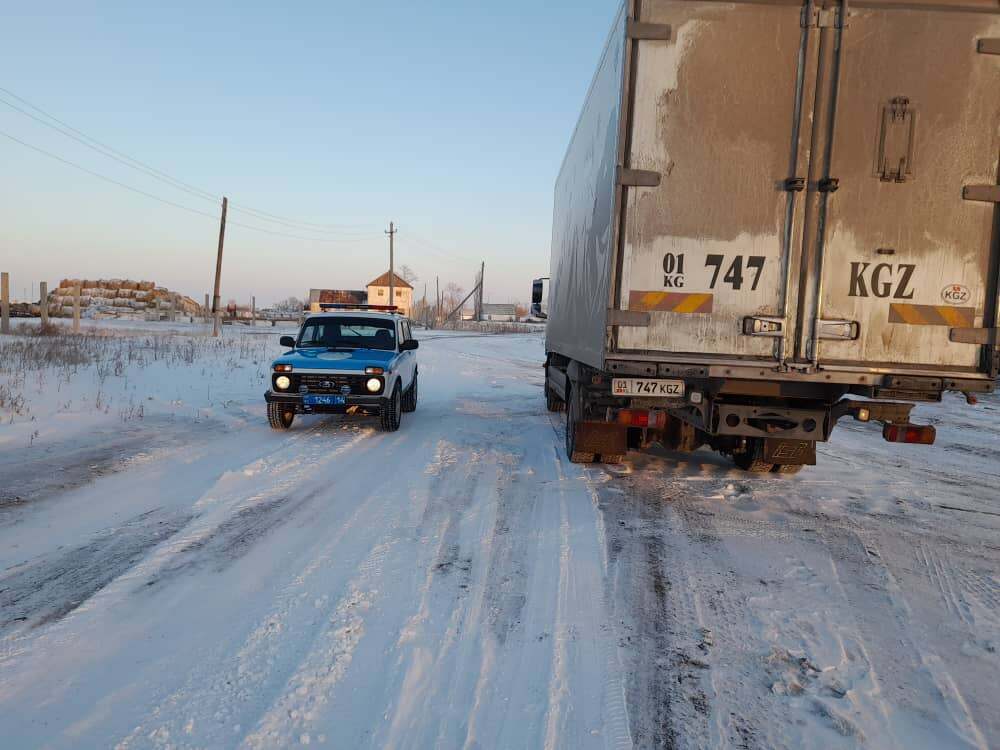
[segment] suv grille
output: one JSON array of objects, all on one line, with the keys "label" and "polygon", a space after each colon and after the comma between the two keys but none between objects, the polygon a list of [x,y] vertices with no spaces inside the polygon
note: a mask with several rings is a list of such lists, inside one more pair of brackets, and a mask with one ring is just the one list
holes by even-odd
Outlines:
[{"label": "suv grille", "polygon": [[365,394],[364,386],[366,378],[364,375],[346,375],[340,374],[336,375],[324,374],[300,374],[298,385],[300,389],[303,387],[307,388],[309,393],[324,394],[340,394],[343,386],[349,386],[352,394]]}]

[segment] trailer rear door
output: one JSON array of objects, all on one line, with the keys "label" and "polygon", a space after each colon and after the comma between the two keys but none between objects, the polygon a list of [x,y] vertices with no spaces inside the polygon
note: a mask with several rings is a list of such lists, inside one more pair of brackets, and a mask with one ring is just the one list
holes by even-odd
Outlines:
[{"label": "trailer rear door", "polygon": [[907,9],[886,2],[853,9],[839,35],[839,52],[820,62],[831,66],[829,80],[839,79],[834,117],[816,127],[830,127],[825,206],[818,273],[801,281],[814,287],[806,319],[800,354],[825,366],[906,366],[921,369],[974,372],[983,369],[982,345],[952,342],[952,329],[971,329],[991,325],[997,299],[996,210],[1000,132],[1000,18],[997,4],[978,4],[995,12],[973,12],[971,7]]},{"label": "trailer rear door", "polygon": [[800,105],[801,7],[788,4],[732,4],[643,0],[632,45],[629,117],[623,155],[623,213],[616,299],[611,302],[619,310],[649,314],[649,324],[618,327],[615,342],[617,351],[654,354],[666,353],[750,359],[773,364],[781,354],[776,337],[743,335],[745,317],[783,317],[786,302],[791,211],[794,196],[784,188],[799,159],[798,124],[803,116]]}]

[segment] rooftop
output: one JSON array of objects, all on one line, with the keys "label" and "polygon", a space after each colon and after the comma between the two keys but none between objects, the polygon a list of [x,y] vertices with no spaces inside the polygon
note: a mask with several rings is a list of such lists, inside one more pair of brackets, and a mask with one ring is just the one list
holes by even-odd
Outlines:
[{"label": "rooftop", "polygon": [[[367,284],[368,287],[389,287],[390,283],[390,275],[388,271]],[[397,274],[393,274],[395,281],[394,286],[398,288],[406,288],[413,289],[412,285],[410,284]]]}]

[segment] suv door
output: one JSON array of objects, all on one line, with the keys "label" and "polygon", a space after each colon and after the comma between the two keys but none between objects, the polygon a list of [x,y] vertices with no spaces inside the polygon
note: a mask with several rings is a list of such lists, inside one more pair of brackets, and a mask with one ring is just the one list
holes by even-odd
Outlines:
[{"label": "suv door", "polygon": [[[405,392],[412,384],[416,370],[416,353],[412,351],[401,352],[400,359],[400,373],[402,381],[402,387]],[[400,344],[412,340],[412,334],[410,324],[408,320],[399,320],[399,326],[400,336],[399,338]]]}]

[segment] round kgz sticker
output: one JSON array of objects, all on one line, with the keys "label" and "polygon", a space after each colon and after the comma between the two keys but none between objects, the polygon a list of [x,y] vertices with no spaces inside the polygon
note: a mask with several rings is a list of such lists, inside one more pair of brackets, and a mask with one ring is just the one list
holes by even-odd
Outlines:
[{"label": "round kgz sticker", "polygon": [[954,305],[958,305],[966,303],[970,300],[971,296],[970,290],[962,285],[954,284],[945,287],[941,292],[941,296],[944,302]]}]

